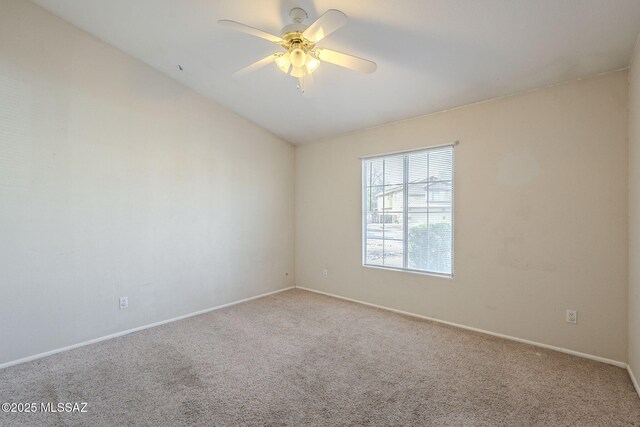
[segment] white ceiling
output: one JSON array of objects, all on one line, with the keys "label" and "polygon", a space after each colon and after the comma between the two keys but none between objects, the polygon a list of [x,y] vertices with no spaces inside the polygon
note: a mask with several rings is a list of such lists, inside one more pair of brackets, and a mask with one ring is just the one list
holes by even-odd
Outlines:
[{"label": "white ceiling", "polygon": [[[640,0],[362,0],[358,1],[292,0],[32,0],[38,4],[103,40],[170,76],[292,143],[304,143],[368,127],[615,69],[627,67],[640,27]],[[283,26],[289,24],[288,11],[297,5],[309,13],[309,23],[330,8],[340,9],[350,17],[348,24],[318,45],[376,61],[379,69],[370,76],[323,63],[314,74],[316,90],[314,98],[306,100],[296,89],[296,80],[283,74],[273,64],[240,79],[231,78],[232,72],[281,49],[270,42],[218,26],[217,19],[232,19],[278,35]]]}]

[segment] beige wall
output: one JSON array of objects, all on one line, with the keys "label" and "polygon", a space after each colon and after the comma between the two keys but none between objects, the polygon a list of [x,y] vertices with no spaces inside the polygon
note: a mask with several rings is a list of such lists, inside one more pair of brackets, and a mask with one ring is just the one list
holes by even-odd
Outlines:
[{"label": "beige wall", "polygon": [[[0,15],[0,344],[0,363],[293,285],[293,220],[293,147],[25,0],[3,0]],[[118,297],[129,296],[129,309],[118,310]]]},{"label": "beige wall", "polygon": [[636,49],[629,73],[629,198],[629,365],[636,379],[640,379],[640,46],[636,44]]},{"label": "beige wall", "polygon": [[[627,102],[627,71],[621,71],[371,129],[296,148],[296,277],[297,285],[465,325],[624,362],[627,358]],[[455,151],[455,278],[449,279],[362,267],[361,262],[361,156],[422,147],[461,140]],[[565,309],[579,310],[579,320],[577,325],[565,323]],[[330,270],[327,279],[321,274],[324,268]]]}]

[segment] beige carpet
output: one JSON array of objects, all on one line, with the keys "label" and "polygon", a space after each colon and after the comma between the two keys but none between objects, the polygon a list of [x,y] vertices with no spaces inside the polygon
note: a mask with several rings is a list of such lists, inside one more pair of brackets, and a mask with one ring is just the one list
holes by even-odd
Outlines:
[{"label": "beige carpet", "polygon": [[0,425],[89,425],[94,426],[157,425],[287,425],[291,426],[320,425],[528,426],[533,425],[564,426],[640,426],[640,402],[624,369],[400,315],[299,290],[293,290],[56,355],[0,371],[0,402],[87,402],[88,413],[45,413],[10,414],[0,413]]}]

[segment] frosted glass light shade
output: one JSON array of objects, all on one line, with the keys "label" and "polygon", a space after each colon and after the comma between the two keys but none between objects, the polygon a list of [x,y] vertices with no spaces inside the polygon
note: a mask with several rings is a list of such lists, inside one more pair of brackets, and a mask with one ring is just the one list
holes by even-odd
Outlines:
[{"label": "frosted glass light shade", "polygon": [[290,55],[288,52],[278,56],[275,60],[276,64],[281,71],[286,74],[288,75],[291,64]]},{"label": "frosted glass light shade", "polygon": [[299,78],[304,76],[306,74],[305,72],[305,68],[303,67],[297,66],[293,66],[291,70],[291,71],[290,75],[293,77]]},{"label": "frosted glass light shade", "polygon": [[300,48],[296,48],[290,52],[290,56],[291,64],[295,67],[302,67],[306,62],[307,56],[305,52],[301,49]]},{"label": "frosted glass light shade", "polygon": [[310,74],[317,69],[320,64],[320,61],[310,55],[307,55],[306,68],[308,73]]}]

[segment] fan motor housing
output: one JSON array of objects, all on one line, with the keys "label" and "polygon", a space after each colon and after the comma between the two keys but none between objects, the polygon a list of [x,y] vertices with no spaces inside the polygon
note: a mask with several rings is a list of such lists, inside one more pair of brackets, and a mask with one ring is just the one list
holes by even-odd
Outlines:
[{"label": "fan motor housing", "polygon": [[294,31],[290,32],[283,33],[282,37],[283,41],[282,46],[289,51],[294,49],[299,48],[306,52],[312,49],[315,45],[308,40],[304,38],[301,31]]},{"label": "fan motor housing", "polygon": [[282,29],[281,33],[281,37],[283,37],[284,38],[287,34],[292,33],[301,33],[309,27],[301,23],[294,23],[286,26]]}]

